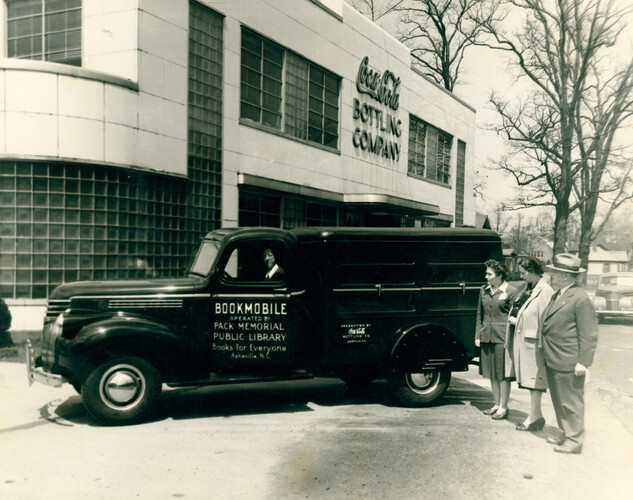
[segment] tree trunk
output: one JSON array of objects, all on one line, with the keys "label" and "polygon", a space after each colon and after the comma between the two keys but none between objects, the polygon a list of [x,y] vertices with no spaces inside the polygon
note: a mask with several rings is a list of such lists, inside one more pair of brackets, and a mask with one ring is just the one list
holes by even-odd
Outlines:
[{"label": "tree trunk", "polygon": [[[578,251],[578,256],[581,261],[581,267],[587,269],[588,269],[589,255],[592,242],[590,238],[591,228],[587,231],[584,224],[582,224],[581,233]],[[577,283],[581,286],[585,286],[587,282],[587,273],[584,273],[579,276]]]},{"label": "tree trunk", "polygon": [[556,205],[556,214],[554,224],[554,238],[553,255],[565,252],[566,251],[567,231],[567,222],[569,214],[568,211],[568,204],[561,201]]}]

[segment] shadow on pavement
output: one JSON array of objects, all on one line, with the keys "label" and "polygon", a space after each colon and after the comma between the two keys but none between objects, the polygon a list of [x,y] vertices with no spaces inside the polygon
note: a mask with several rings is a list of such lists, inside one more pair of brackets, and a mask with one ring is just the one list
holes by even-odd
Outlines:
[{"label": "shadow on pavement", "polygon": [[[309,404],[331,407],[346,405],[380,405],[388,407],[398,407],[390,395],[384,380],[375,381],[363,389],[351,390],[340,380],[317,378],[303,381],[229,385],[166,389],[162,393],[156,412],[150,420],[154,422],[169,419],[187,419],[282,413],[292,413],[313,411]],[[490,391],[470,382],[457,378],[453,378],[446,394],[432,406],[470,405],[481,411],[493,405]],[[84,425],[99,425],[86,414],[79,396],[73,396],[59,403],[52,402],[39,409],[43,420],[63,425],[68,422]],[[511,410],[510,419],[515,425],[525,419],[525,413]]]}]

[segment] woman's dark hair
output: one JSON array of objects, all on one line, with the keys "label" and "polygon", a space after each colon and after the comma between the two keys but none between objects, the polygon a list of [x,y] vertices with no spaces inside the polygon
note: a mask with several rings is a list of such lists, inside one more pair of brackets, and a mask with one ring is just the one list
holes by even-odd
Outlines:
[{"label": "woman's dark hair", "polygon": [[508,273],[505,267],[499,262],[491,259],[485,262],[485,266],[493,270],[496,275],[501,277],[503,281],[507,281]]},{"label": "woman's dark hair", "polygon": [[542,262],[538,259],[534,257],[529,256],[527,257],[522,257],[519,261],[519,266],[524,268],[528,272],[541,276],[543,275],[544,270]]}]

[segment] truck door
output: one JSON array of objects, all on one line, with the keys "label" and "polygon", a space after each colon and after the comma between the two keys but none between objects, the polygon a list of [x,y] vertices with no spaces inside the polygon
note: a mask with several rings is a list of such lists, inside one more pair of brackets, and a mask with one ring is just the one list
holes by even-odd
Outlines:
[{"label": "truck door", "polygon": [[216,281],[211,297],[209,336],[207,342],[207,349],[210,355],[211,369],[226,372],[245,373],[266,373],[289,370],[292,364],[293,347],[291,297],[285,268],[289,251],[285,243],[274,240],[249,239],[236,242],[227,248],[220,260],[216,274]]},{"label": "truck door", "polygon": [[410,245],[382,241],[340,244],[332,250],[333,272],[331,276],[331,306],[329,310],[329,348],[327,352],[328,360],[335,364],[346,363],[375,363],[382,355],[394,332],[415,314],[415,298],[419,288],[416,284],[416,268]]}]

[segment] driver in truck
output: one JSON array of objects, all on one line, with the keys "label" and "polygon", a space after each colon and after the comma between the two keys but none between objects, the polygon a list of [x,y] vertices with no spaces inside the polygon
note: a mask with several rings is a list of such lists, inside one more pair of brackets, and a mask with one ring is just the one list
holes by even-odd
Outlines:
[{"label": "driver in truck", "polygon": [[266,280],[279,280],[283,278],[284,272],[283,268],[278,265],[272,249],[268,248],[263,251],[263,259],[267,267],[267,271],[265,277]]}]

